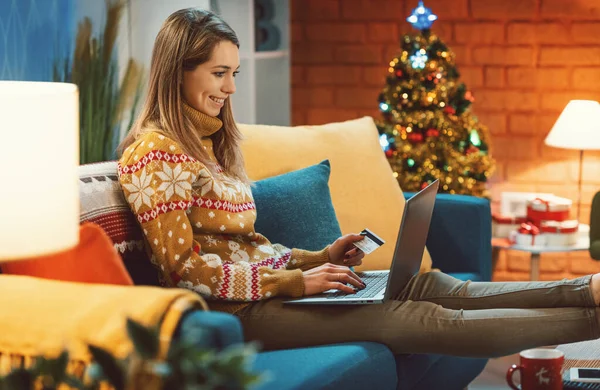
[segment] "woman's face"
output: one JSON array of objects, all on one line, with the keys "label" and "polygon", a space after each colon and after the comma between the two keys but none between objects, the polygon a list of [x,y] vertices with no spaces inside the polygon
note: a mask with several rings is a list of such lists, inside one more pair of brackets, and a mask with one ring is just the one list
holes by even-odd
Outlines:
[{"label": "woman's face", "polygon": [[184,99],[190,106],[207,115],[214,117],[218,116],[225,102],[235,91],[235,83],[234,79],[238,72],[240,62],[239,57],[239,51],[236,45],[228,41],[222,41],[214,47],[210,60],[197,66],[193,71],[184,71],[182,91]]}]

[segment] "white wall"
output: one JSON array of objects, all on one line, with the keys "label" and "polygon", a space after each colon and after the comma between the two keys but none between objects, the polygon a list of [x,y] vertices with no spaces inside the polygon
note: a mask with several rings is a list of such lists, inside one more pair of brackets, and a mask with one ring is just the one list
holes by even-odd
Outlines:
[{"label": "white wall", "polygon": [[75,10],[74,14],[77,25],[84,17],[90,17],[92,21],[95,35],[101,31],[101,27],[104,23],[105,19],[105,1],[101,0],[75,0],[74,2]]},{"label": "white wall", "polygon": [[194,7],[209,9],[210,5],[209,0],[129,0],[130,4],[130,12],[131,54],[137,61],[143,65],[145,69],[149,69],[152,50],[155,38],[163,23],[168,16],[175,11],[185,8]]}]

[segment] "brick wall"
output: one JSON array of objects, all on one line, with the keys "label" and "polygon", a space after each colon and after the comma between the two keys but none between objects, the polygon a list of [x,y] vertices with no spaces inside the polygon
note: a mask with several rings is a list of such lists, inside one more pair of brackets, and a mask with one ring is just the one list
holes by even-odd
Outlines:
[{"label": "brick wall", "polygon": [[[492,152],[498,162],[497,171],[490,184],[493,196],[493,208],[498,207],[500,193],[504,191],[529,191],[550,192],[573,199],[577,197],[578,152],[545,147],[543,140],[568,100],[577,98],[600,100],[600,0],[426,0],[425,4],[439,16],[432,29],[456,52],[457,65],[462,78],[476,98],[471,110],[489,127],[493,137]],[[377,97],[384,85],[387,65],[397,51],[399,35],[412,31],[405,19],[416,5],[418,0],[292,0],[292,99],[294,124],[317,124],[354,118],[365,115],[379,117]],[[600,272],[600,263],[590,259],[587,252],[569,254],[551,254],[542,256],[541,279],[570,277],[592,272]],[[582,221],[588,223],[592,195],[600,189],[600,152],[586,152],[584,160],[582,200]],[[517,253],[506,253],[501,256],[494,278],[498,280],[527,280],[529,269],[528,257]]]}]

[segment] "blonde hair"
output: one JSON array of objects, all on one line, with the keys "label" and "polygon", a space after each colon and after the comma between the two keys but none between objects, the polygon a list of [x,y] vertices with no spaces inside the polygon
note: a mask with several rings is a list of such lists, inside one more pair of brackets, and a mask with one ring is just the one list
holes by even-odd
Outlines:
[{"label": "blonde hair", "polygon": [[[216,45],[223,41],[229,41],[239,47],[239,41],[235,33],[228,24],[215,14],[209,11],[193,8],[178,10],[170,15],[163,24],[156,38],[152,55],[148,89],[146,99],[141,111],[129,132],[117,149],[118,156],[141,135],[159,128],[161,133],[175,141],[186,153],[205,164],[214,175],[218,170],[202,146],[200,134],[188,130],[193,128],[192,123],[183,115],[183,105],[182,84],[184,71],[192,71],[199,65],[208,61]],[[226,99],[218,117],[223,123],[223,127],[211,136],[213,141],[215,157],[228,175],[232,176],[246,183],[250,183],[244,168],[244,162],[239,143],[242,139],[242,135],[235,123],[232,112],[230,99]]]}]

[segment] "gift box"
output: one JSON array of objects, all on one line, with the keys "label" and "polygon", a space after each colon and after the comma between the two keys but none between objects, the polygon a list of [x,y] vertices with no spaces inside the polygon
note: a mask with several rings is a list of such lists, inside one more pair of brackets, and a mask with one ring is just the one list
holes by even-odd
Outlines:
[{"label": "gift box", "polygon": [[492,213],[492,236],[500,238],[509,238],[511,231],[518,229],[521,224],[526,222],[526,217],[521,217],[507,216],[497,213]]},{"label": "gift box", "polygon": [[527,217],[527,201],[537,198],[551,197],[554,194],[549,193],[521,192],[502,192],[500,202],[500,214],[521,217]]},{"label": "gift box", "polygon": [[560,222],[568,220],[570,210],[572,205],[572,201],[568,199],[555,196],[547,196],[543,197],[537,197],[527,201],[527,220],[531,222],[537,226],[541,226],[542,221],[556,221]]},{"label": "gift box", "polygon": [[578,238],[585,238],[589,237],[590,231],[590,226],[587,224],[585,224],[579,223],[578,228]]},{"label": "gift box", "polygon": [[530,223],[522,223],[518,229],[512,232],[510,238],[513,243],[517,245],[522,246],[542,247],[546,246],[546,236],[540,232],[540,229],[536,226]]},{"label": "gift box", "polygon": [[565,221],[545,221],[541,222],[540,229],[541,234],[545,236],[546,246],[569,246],[574,245],[577,243],[579,236],[579,225],[577,220],[567,220]]}]

